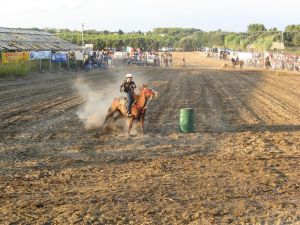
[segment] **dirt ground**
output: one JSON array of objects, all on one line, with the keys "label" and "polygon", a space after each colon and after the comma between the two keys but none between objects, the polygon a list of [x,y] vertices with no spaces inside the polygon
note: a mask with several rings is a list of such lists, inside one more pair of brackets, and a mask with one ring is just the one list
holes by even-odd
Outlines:
[{"label": "dirt ground", "polygon": [[[223,224],[300,224],[300,74],[280,72],[277,77],[274,71],[220,69],[220,62],[204,58],[198,53],[178,53],[173,57],[179,66],[183,56],[187,66],[170,68],[136,67],[118,68],[106,71],[84,73],[44,74],[30,76],[23,78],[1,78],[0,86],[0,224]],[[147,81],[149,86],[160,92],[160,97],[150,104],[147,114],[144,136],[136,132],[128,138],[122,129],[102,133],[100,128],[85,129],[84,122],[77,115],[78,110],[85,104],[85,100],[73,86],[79,78],[87,85],[105,96],[112,92],[111,87],[124,76],[125,72],[132,72],[138,81]],[[191,106],[195,111],[195,133],[188,134],[178,133],[179,109]]]}]

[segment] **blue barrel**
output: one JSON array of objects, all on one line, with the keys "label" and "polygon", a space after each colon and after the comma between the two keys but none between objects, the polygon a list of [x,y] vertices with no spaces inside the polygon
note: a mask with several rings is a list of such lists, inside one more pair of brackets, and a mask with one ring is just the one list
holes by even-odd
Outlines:
[{"label": "blue barrel", "polygon": [[180,109],[179,127],[179,129],[180,132],[189,133],[194,132],[194,120],[195,122],[194,109],[192,108],[182,108],[184,109]]}]

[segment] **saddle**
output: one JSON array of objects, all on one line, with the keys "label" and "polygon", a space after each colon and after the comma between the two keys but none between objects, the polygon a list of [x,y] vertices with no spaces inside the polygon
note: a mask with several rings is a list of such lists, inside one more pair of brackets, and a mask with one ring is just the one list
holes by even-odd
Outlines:
[{"label": "saddle", "polygon": [[[128,104],[128,100],[127,97],[120,97],[119,100],[120,104],[124,105],[127,109]],[[136,102],[136,100],[134,100],[132,104],[132,107]]]},{"label": "saddle", "polygon": [[120,97],[119,100],[120,104],[127,106],[128,104],[128,99],[125,97]]}]

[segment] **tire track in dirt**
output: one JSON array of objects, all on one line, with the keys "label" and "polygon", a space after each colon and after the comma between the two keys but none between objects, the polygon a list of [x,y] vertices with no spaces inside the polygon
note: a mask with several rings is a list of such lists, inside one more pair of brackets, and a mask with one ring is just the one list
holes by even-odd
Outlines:
[{"label": "tire track in dirt", "polygon": [[[277,118],[284,118],[284,120],[291,120],[295,119],[295,108],[290,106],[292,104],[287,105],[284,100],[280,100],[276,97],[279,93],[273,92],[269,93],[271,88],[272,87],[265,88],[262,78],[265,76],[259,75],[261,79],[253,77],[258,75],[254,74],[250,74],[247,71],[247,75],[244,74],[240,75],[233,72],[242,82],[246,82],[253,87],[251,92],[249,92],[248,100],[245,105],[253,109],[252,113],[256,112],[255,114],[260,117],[264,121],[273,121]],[[273,102],[276,102],[279,107],[285,111],[282,112],[276,108],[272,110],[273,106]],[[238,83],[231,88],[238,90],[237,94],[238,93],[242,93],[243,91],[236,88],[240,85]],[[288,117],[288,115],[293,115],[293,117]],[[263,89],[259,88],[263,86]],[[263,90],[269,91],[267,92]]]},{"label": "tire track in dirt", "polygon": [[[7,103],[10,106],[15,107],[19,105],[19,107],[23,107],[29,103],[35,104],[36,102],[34,101],[38,98],[31,98],[36,96],[37,95],[41,95],[37,97],[40,98],[50,99],[47,97],[65,96],[70,94],[72,90],[72,85],[78,77],[70,77],[72,78],[61,80],[59,79],[49,85],[45,85],[41,82],[36,84],[38,86],[30,86],[30,90],[25,88],[14,90],[15,94],[12,98],[8,99],[3,98],[2,94],[0,96],[3,102]],[[4,106],[2,102],[1,106],[2,110],[5,105]],[[94,79],[89,82],[91,83],[96,79],[94,78]],[[50,92],[51,94],[52,95],[48,96]],[[17,98],[18,102],[15,102]],[[4,109],[7,110],[7,108]],[[14,103],[16,104],[11,104]]]},{"label": "tire track in dirt", "polygon": [[231,129],[230,120],[231,119],[230,115],[226,114],[227,108],[224,104],[223,99],[224,101],[224,97],[222,92],[214,86],[214,74],[207,73],[202,75],[203,83],[203,97],[200,97],[207,103],[204,103],[204,105],[206,124],[208,126],[208,130],[205,131],[220,132],[222,132]]},{"label": "tire track in dirt", "polygon": [[255,90],[252,95],[253,99],[249,102],[255,109],[261,112],[260,115],[266,118],[264,122],[267,124],[272,123],[279,123],[283,124],[287,123],[291,124],[298,120],[297,111],[292,107],[287,106],[283,103],[279,101],[278,101],[269,94],[267,94],[263,91],[257,90]]},{"label": "tire track in dirt", "polygon": [[[271,86],[275,88],[272,89],[279,89],[281,90],[280,93],[290,93],[288,94],[296,97],[300,95],[300,91],[297,87],[297,83],[300,81],[300,77],[293,82],[287,82],[290,80],[284,79],[280,79],[283,77],[277,77],[273,75],[271,75],[267,73],[263,73],[263,76],[261,76],[261,81],[262,79],[263,83],[267,83]],[[243,73],[241,74],[245,74],[247,73]]]},{"label": "tire track in dirt", "polygon": [[[169,127],[174,124],[174,120],[176,120],[176,114],[173,113],[174,107],[177,108],[176,101],[178,98],[178,92],[175,93],[171,90],[175,90],[179,87],[175,84],[179,82],[179,72],[172,70],[166,70],[159,73],[151,79],[152,83],[157,86],[157,90],[161,95],[157,101],[153,105],[153,110],[151,107],[151,111],[147,112],[147,116],[145,124],[147,130],[148,130],[152,133],[166,134],[173,128]],[[156,126],[154,127],[150,125],[158,125],[158,124],[162,126]]]},{"label": "tire track in dirt", "polygon": [[[287,89],[288,95],[279,91],[277,88],[274,88],[274,85],[271,85],[267,82],[258,81],[258,79],[251,75],[247,73],[242,75],[242,77],[252,83],[255,82],[252,80],[256,80],[257,84],[259,84],[256,89],[262,96],[263,94],[265,98],[275,101],[277,105],[280,105],[283,109],[288,108],[292,115],[300,111],[300,107],[299,105],[298,102],[294,100],[300,98],[299,94],[294,95],[288,90]],[[263,78],[266,76],[262,74]]]},{"label": "tire track in dirt", "polygon": [[249,96],[255,87],[249,85],[249,83],[244,81],[240,79],[240,77],[235,74],[229,73],[224,73],[226,74],[221,74],[215,82],[217,89],[223,90],[226,95],[227,104],[229,104],[232,108],[231,112],[234,114],[234,118],[237,119],[236,124],[238,130],[241,125],[248,125],[261,123],[261,119],[258,114],[255,113],[248,105],[249,100]]},{"label": "tire track in dirt", "polygon": [[[274,111],[270,114],[265,112],[271,111],[267,104],[266,106],[266,101],[271,103],[275,102],[283,107],[282,102],[278,102],[276,98],[272,97],[264,91],[260,91],[259,86],[263,86],[263,80],[256,79],[253,78],[252,74],[248,74],[246,78],[244,75],[236,74],[236,72],[230,72],[226,71],[226,75],[230,73],[235,80],[229,82],[226,80],[227,76],[221,76],[216,83],[220,89],[227,88],[228,95],[235,96],[239,96],[234,98],[234,100],[242,103],[237,107],[235,112],[242,113],[244,109],[249,116],[249,112],[253,118],[254,116],[254,120],[253,122],[245,120],[246,124],[254,124],[258,122],[260,123],[276,119],[282,117],[282,114],[277,114],[280,112]],[[284,112],[286,120],[292,119],[286,116],[289,114],[296,115],[296,111],[292,108]],[[233,85],[223,85],[228,83],[232,82]],[[260,98],[255,96],[260,94]],[[261,74],[260,77],[264,77]],[[247,89],[244,87],[247,86]]]},{"label": "tire track in dirt", "polygon": [[[21,120],[26,121],[30,120],[30,118],[34,118],[41,117],[41,113],[51,109],[51,110],[55,111],[56,109],[61,110],[66,110],[75,106],[83,103],[79,96],[74,95],[74,90],[73,85],[78,78],[78,76],[74,77],[64,78],[58,79],[50,85],[44,86],[39,83],[35,82],[36,87],[30,87],[31,93],[24,95],[20,94],[29,90],[25,89],[21,89],[15,90],[15,95],[24,97],[18,98],[18,102],[14,103],[17,100],[14,98],[4,100],[7,106],[8,107],[3,107],[3,103],[1,106],[0,117],[3,121],[2,128],[9,126],[11,124]],[[84,77],[85,79],[85,83],[90,85],[95,83],[95,81],[99,81],[98,74]],[[107,82],[110,78],[103,74],[103,82]],[[63,107],[67,107],[64,109]]]},{"label": "tire track in dirt", "polygon": [[251,88],[244,89],[245,86],[248,86],[248,83],[242,82],[239,77],[234,75],[230,73],[220,74],[220,72],[216,71],[216,74],[212,75],[214,78],[212,84],[215,90],[219,90],[221,94],[222,98],[222,105],[224,113],[228,115],[229,119],[232,129],[239,129],[241,125],[248,124],[255,124],[259,122],[259,118],[252,110],[247,107],[247,100],[246,95],[251,92]]}]

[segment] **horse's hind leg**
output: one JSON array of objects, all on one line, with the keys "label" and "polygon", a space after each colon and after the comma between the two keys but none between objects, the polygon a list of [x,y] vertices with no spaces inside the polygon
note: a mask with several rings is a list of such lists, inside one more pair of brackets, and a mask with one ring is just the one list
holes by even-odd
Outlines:
[{"label": "horse's hind leg", "polygon": [[134,117],[131,117],[129,120],[128,128],[127,135],[128,137],[130,135],[130,131],[132,127],[134,119]]}]

